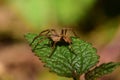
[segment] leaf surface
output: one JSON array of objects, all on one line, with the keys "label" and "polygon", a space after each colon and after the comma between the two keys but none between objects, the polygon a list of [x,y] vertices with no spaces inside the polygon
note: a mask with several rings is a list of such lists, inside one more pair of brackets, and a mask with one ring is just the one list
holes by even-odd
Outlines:
[{"label": "leaf surface", "polygon": [[102,77],[103,75],[111,73],[115,68],[116,70],[116,67],[120,65],[120,63],[108,62],[110,63],[104,63],[99,66],[95,67],[94,69],[90,71],[85,74],[85,79],[88,80],[96,80],[98,78]]},{"label": "leaf surface", "polygon": [[[82,75],[84,73],[85,73],[91,68],[97,64],[99,57],[96,53],[96,49],[89,43],[79,39],[80,38],[72,37],[71,36],[72,44],[68,45],[69,46],[64,45],[64,44],[60,46],[58,45],[57,44],[54,50],[54,53],[53,50],[50,43],[51,43],[51,40],[47,38],[44,39],[44,36],[40,36],[39,38],[35,40],[33,44],[31,46],[33,50],[34,48],[34,46],[38,43],[39,43],[35,49],[34,51],[35,55],[39,57],[45,64],[46,65],[44,66],[49,68],[51,72],[54,72],[58,74],[59,75],[67,77],[76,77]],[[29,43],[30,44],[34,38],[34,37],[38,35],[36,34],[28,33],[30,34],[26,34],[25,37]],[[50,56],[52,53],[52,55],[49,59],[49,54]],[[40,40],[45,39],[42,41]]]}]

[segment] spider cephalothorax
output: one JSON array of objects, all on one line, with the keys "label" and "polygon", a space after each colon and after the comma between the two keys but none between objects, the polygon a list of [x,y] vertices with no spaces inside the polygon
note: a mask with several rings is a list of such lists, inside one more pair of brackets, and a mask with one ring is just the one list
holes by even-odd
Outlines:
[{"label": "spider cephalothorax", "polygon": [[67,31],[70,30],[72,32],[74,32],[72,33],[76,36],[75,32],[70,28],[63,28],[61,31],[61,33],[59,35],[55,29],[49,29],[42,31],[39,35],[34,38],[30,45],[32,45],[33,42],[38,38],[42,36],[45,36],[45,38],[38,42],[36,46],[35,44],[35,46],[33,50],[37,47],[37,45],[45,39],[46,38],[50,39],[52,43],[50,44],[53,49],[53,50],[49,57],[51,57],[56,46],[59,45],[59,46],[64,45],[64,46],[72,44],[72,42],[70,36],[67,35]]}]

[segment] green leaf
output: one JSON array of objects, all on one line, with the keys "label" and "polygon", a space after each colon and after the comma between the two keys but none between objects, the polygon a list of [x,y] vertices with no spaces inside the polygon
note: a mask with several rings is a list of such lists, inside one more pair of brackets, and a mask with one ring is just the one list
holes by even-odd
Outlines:
[{"label": "green leaf", "polygon": [[[50,41],[47,37],[46,39],[45,36],[42,36],[38,38],[32,43],[33,44],[29,46],[31,46],[32,50],[34,49],[33,53],[34,52],[36,56],[38,56],[43,62],[44,60],[44,56],[45,58],[49,56],[49,53],[51,53],[51,48],[49,47],[50,45],[49,46]],[[25,35],[25,37],[27,40],[29,44],[31,44],[31,42],[32,42],[35,37],[39,35],[36,34],[28,33]],[[37,45],[37,46],[35,49],[34,48],[36,45]],[[39,41],[43,40],[44,41],[40,42]],[[38,43],[39,43],[38,46],[37,43]]]},{"label": "green leaf", "polygon": [[108,62],[110,63],[104,63],[99,66],[95,67],[94,69],[90,71],[85,74],[85,79],[88,80],[97,80],[95,79],[99,78],[104,75],[110,73],[115,69],[116,69],[116,67],[120,65],[120,63]]},{"label": "green leaf", "polygon": [[[41,36],[36,40],[35,41],[31,46],[33,50],[34,49],[35,55],[39,57],[45,64],[45,68],[46,67],[50,68],[50,71],[53,72],[57,73],[59,75],[67,77],[78,77],[84,73],[85,73],[91,68],[97,64],[99,57],[96,53],[96,49],[92,47],[93,46],[89,43],[79,39],[75,37],[71,37],[72,43],[71,45],[65,46],[64,44],[61,46],[57,45],[54,51],[54,53],[52,47],[50,46],[51,40],[47,38],[43,39],[45,38],[44,37],[46,36]],[[25,37],[28,40],[29,44],[31,43],[35,36],[37,36],[37,34],[36,34],[28,33],[30,34],[26,34]],[[34,48],[34,47],[38,42],[39,42],[39,43],[35,49]],[[48,56],[50,55],[53,54],[50,58]],[[38,41],[42,41],[40,40],[45,39],[41,42]]]},{"label": "green leaf", "polygon": [[64,1],[60,0],[9,0],[13,6],[15,6],[18,11],[23,16],[25,20],[28,20],[26,21],[34,26],[32,27],[37,27],[46,25],[52,21],[53,22],[57,20],[58,22],[66,24],[71,23],[73,23],[79,20],[80,20],[86,16],[86,13],[93,7],[95,2],[97,1],[95,0],[75,0],[77,1],[73,0],[62,0]]}]

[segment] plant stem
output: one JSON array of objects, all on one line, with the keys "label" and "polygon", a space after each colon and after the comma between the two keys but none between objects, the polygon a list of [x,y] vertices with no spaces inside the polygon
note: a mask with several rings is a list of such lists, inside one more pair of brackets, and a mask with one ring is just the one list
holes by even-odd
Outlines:
[{"label": "plant stem", "polygon": [[77,74],[76,70],[74,70],[73,73],[73,80],[80,80],[80,75]]}]

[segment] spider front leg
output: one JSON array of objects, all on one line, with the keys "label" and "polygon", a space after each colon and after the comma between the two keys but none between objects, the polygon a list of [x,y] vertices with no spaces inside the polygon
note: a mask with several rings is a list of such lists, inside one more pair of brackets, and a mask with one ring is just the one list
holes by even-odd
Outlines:
[{"label": "spider front leg", "polygon": [[50,30],[49,29],[42,31],[38,36],[34,37],[34,38],[30,44],[31,47],[32,43],[34,43],[35,40],[41,36],[43,36],[43,35],[42,34],[46,32],[46,34],[44,35],[45,36],[49,34],[50,32]]},{"label": "spider front leg", "polygon": [[53,42],[52,50],[49,56],[50,59],[51,57],[54,53],[57,47],[56,48],[56,43],[58,42]]},{"label": "spider front leg", "polygon": [[32,50],[34,53],[34,51],[39,44],[40,43],[46,39],[48,38],[46,37],[43,38],[39,41],[37,43]]},{"label": "spider front leg", "polygon": [[[34,41],[38,38],[42,36],[48,36],[49,32],[50,34],[54,34],[58,35],[58,34],[55,29],[49,29],[42,31],[39,35],[34,38],[30,44],[31,47],[32,43],[34,43]],[[44,33],[46,34],[43,34]]]}]

